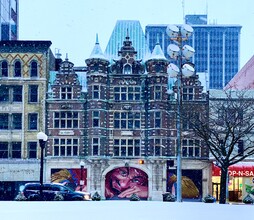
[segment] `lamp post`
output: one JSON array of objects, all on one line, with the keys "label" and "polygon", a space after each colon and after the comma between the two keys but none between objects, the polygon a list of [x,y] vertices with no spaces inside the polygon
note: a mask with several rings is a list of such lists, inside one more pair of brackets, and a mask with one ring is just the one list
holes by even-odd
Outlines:
[{"label": "lamp post", "polygon": [[48,137],[45,133],[41,132],[40,131],[37,135],[37,139],[39,140],[39,144],[41,149],[40,167],[40,195],[42,198],[42,194],[43,178],[43,167],[44,157],[43,159],[44,154],[44,150]]},{"label": "lamp post", "polygon": [[84,176],[83,178],[84,166],[85,164],[82,160],[80,163],[80,190],[81,192],[84,185]]},{"label": "lamp post", "polygon": [[166,30],[167,33],[171,40],[174,40],[178,45],[174,44],[170,44],[167,49],[168,54],[172,60],[178,60],[178,66],[172,63],[169,64],[167,70],[168,74],[172,77],[177,78],[177,119],[176,123],[177,135],[177,190],[176,192],[177,196],[177,202],[182,202],[182,146],[181,133],[182,127],[181,123],[182,103],[182,83],[183,77],[189,77],[193,75],[195,71],[193,67],[191,66],[189,62],[184,63],[184,60],[188,61],[191,58],[195,51],[193,48],[187,45],[183,45],[183,41],[187,40],[192,34],[193,30],[191,26],[184,24],[180,29],[174,25],[169,25]]}]

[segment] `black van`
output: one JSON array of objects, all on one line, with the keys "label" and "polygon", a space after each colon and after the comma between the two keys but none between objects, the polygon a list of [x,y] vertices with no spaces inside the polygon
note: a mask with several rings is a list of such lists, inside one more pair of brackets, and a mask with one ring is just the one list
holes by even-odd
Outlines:
[{"label": "black van", "polygon": [[90,193],[74,191],[74,190],[68,187],[58,183],[46,183],[42,185],[42,195],[40,195],[41,190],[40,192],[41,187],[40,183],[28,183],[21,187],[20,193],[16,196],[15,200],[18,201],[22,201],[26,200],[31,201],[42,201],[40,200],[47,201],[78,201],[91,200],[91,196]]}]

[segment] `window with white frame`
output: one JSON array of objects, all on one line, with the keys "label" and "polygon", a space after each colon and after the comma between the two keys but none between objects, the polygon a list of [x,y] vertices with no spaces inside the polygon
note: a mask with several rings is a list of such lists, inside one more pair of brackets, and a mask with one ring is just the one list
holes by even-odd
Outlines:
[{"label": "window with white frame", "polygon": [[201,155],[201,141],[196,139],[195,140],[191,139],[183,139],[182,144],[182,156],[185,157],[200,157]]},{"label": "window with white frame", "polygon": [[141,116],[140,112],[115,112],[114,115],[114,128],[131,129],[140,129],[141,117]]},{"label": "window with white frame", "polygon": [[10,116],[12,116],[12,129],[15,130],[21,130],[22,128],[22,113],[14,113]]},{"label": "window with white frame", "polygon": [[21,158],[21,142],[12,142],[11,145],[11,158]]},{"label": "window with white frame", "polygon": [[156,156],[161,156],[162,154],[161,148],[162,150],[161,145],[161,139],[155,139],[154,142],[154,150],[153,155]]},{"label": "window with white frame", "polygon": [[53,148],[54,150],[53,155],[56,156],[78,156],[78,143],[79,143],[78,139],[72,138],[62,138],[58,139],[54,139],[54,144]]},{"label": "window with white frame", "polygon": [[138,139],[114,139],[114,145],[113,156],[118,157],[131,157],[140,156],[141,154],[140,140]]},{"label": "window with white frame", "polygon": [[99,89],[99,85],[93,85],[93,99],[99,99],[100,97]]},{"label": "window with white frame", "polygon": [[93,116],[93,122],[92,126],[95,127],[99,127],[100,122],[99,111],[93,111],[92,115],[93,113],[92,118]]},{"label": "window with white frame", "polygon": [[154,124],[155,126],[153,127],[158,128],[162,127],[161,126],[161,112],[156,111],[155,113],[154,111],[154,117],[155,115],[154,120]]},{"label": "window with white frame", "polygon": [[22,102],[22,88],[24,88],[20,85],[15,85],[11,86],[7,85],[0,85],[0,102],[10,102],[8,103],[17,102]]},{"label": "window with white frame", "polygon": [[28,130],[37,130],[38,128],[38,113],[29,113],[28,116]]},{"label": "window with white frame", "polygon": [[27,157],[30,159],[36,159],[37,157],[37,142],[33,141],[35,142],[29,142],[27,143],[28,147],[27,146],[28,152],[28,153]]},{"label": "window with white frame", "polygon": [[38,101],[38,85],[29,85],[29,100],[27,100],[31,103],[37,103]]},{"label": "window with white frame", "polygon": [[60,91],[60,95],[61,99],[65,100],[69,100],[73,98],[73,91],[72,87],[61,87]]},{"label": "window with white frame", "polygon": [[137,86],[130,86],[126,87],[114,87],[114,100],[117,101],[138,101],[140,100],[141,88]]},{"label": "window with white frame", "polygon": [[79,113],[75,111],[66,111],[62,112],[54,112],[54,128],[62,128],[62,129],[66,128],[68,129],[79,128]]},{"label": "window with white frame", "polygon": [[161,98],[162,88],[161,86],[155,86],[154,89],[154,99],[157,100],[161,100],[162,96]]},{"label": "window with white frame", "polygon": [[194,88],[183,88],[183,100],[186,101],[194,100]]},{"label": "window with white frame", "polygon": [[93,138],[92,141],[92,155],[94,156],[98,156],[99,154],[99,138]]}]

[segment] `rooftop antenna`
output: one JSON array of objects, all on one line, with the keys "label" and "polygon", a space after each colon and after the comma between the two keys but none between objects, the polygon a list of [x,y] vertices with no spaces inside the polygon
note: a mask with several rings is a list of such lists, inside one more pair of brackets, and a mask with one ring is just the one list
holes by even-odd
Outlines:
[{"label": "rooftop antenna", "polygon": [[185,2],[186,1],[182,0],[182,4],[183,18],[183,23],[185,24],[186,23],[185,20]]},{"label": "rooftop antenna", "polygon": [[96,44],[99,44],[98,33],[96,33]]},{"label": "rooftop antenna", "polygon": [[60,59],[62,54],[60,53],[60,49],[59,48],[55,48],[55,55],[57,59]]}]

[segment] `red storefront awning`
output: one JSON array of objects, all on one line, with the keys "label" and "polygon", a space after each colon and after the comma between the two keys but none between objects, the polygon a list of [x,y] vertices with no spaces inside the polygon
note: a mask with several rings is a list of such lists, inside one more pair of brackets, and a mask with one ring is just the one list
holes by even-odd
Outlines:
[{"label": "red storefront awning", "polygon": [[[228,170],[229,176],[238,177],[254,177],[254,162],[242,162],[234,165],[230,166]],[[215,176],[219,176],[221,175],[221,171],[219,167],[213,164],[212,171],[212,175]]]}]

